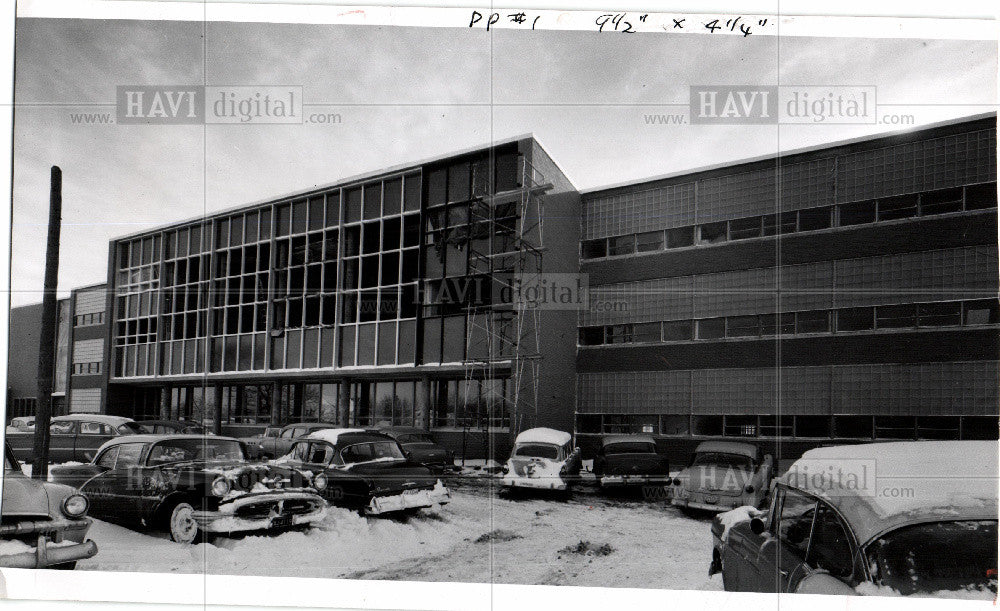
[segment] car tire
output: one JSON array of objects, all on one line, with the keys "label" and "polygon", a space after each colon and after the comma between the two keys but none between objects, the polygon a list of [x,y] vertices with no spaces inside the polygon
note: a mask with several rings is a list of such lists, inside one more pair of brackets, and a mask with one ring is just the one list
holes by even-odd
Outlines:
[{"label": "car tire", "polygon": [[189,544],[198,542],[204,539],[204,534],[193,518],[194,506],[185,500],[181,500],[171,506],[169,510],[165,512],[166,524],[166,529],[173,541],[183,544]]}]

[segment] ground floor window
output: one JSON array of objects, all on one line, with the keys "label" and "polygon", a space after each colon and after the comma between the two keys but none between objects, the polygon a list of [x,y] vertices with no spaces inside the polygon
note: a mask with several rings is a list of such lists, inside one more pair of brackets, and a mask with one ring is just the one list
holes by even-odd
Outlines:
[{"label": "ground floor window", "polygon": [[432,380],[431,385],[431,403],[433,410],[432,427],[505,428],[510,426],[510,407],[514,401],[513,385],[509,379],[451,379],[449,380]]}]

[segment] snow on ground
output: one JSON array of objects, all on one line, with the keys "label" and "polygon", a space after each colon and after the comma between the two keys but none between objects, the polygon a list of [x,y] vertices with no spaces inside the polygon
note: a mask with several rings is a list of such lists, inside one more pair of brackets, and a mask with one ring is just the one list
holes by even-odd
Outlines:
[{"label": "snow on ground", "polygon": [[240,539],[217,539],[214,544],[179,545],[160,534],[143,534],[97,520],[89,533],[100,549],[96,557],[79,563],[78,569],[122,571],[368,578],[374,579],[588,585],[686,589],[722,589],[721,578],[706,576],[712,548],[708,521],[688,518],[663,504],[638,501],[608,503],[597,499],[556,500],[527,498],[510,500],[478,490],[459,490],[450,504],[407,519],[365,518],[347,510],[333,509],[319,527],[305,532],[289,532],[275,536],[250,536]]}]

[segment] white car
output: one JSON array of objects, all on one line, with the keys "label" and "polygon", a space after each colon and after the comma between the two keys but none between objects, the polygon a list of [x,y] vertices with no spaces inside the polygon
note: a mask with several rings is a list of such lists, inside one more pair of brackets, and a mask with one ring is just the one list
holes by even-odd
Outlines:
[{"label": "white car", "polygon": [[763,455],[757,446],[749,443],[722,441],[707,441],[698,445],[691,465],[675,476],[667,490],[673,505],[689,510],[720,512],[743,506],[758,506],[766,496],[773,475],[774,463],[772,455]]},{"label": "white car", "polygon": [[524,431],[517,436],[511,455],[503,469],[502,485],[508,489],[523,488],[566,491],[579,475],[582,465],[580,450],[573,445],[572,435],[566,432],[545,428],[532,428]]}]

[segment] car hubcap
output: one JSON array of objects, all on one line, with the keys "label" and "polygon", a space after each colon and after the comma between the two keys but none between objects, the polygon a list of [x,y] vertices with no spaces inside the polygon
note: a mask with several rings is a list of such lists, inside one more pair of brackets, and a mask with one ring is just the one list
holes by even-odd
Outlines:
[{"label": "car hubcap", "polygon": [[174,509],[171,515],[170,524],[170,530],[173,540],[178,542],[185,543],[193,542],[197,534],[198,527],[193,517],[193,508],[190,504],[184,503],[180,503]]}]

